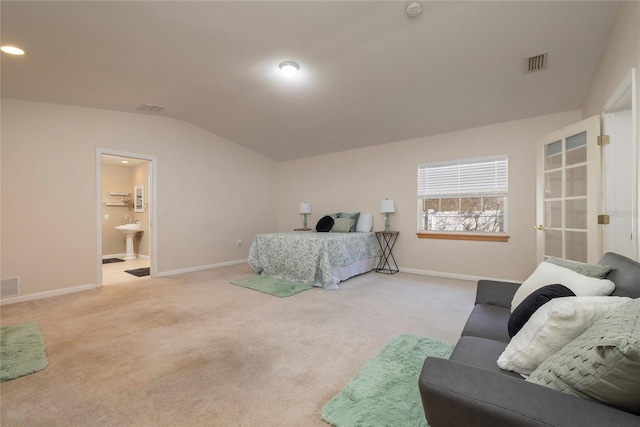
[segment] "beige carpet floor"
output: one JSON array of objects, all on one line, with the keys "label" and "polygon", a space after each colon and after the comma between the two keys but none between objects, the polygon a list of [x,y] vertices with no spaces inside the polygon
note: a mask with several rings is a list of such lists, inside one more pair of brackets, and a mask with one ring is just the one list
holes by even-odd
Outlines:
[{"label": "beige carpet floor", "polygon": [[401,273],[391,276],[372,272],[342,282],[340,290],[332,291],[317,288],[286,298],[278,298],[228,283],[233,279],[253,274],[248,265],[242,264],[170,277],[144,280],[46,299],[3,306],[0,315],[2,326],[29,321],[38,321],[46,346],[49,367],[40,372],[0,384],[0,425],[7,426],[328,426],[320,418],[321,409],[394,335],[405,332],[455,343],[473,306],[475,283]]}]

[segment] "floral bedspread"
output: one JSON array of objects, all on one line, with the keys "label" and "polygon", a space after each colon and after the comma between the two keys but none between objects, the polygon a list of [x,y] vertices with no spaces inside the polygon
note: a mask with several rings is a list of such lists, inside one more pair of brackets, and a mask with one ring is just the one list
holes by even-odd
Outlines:
[{"label": "floral bedspread", "polygon": [[335,287],[336,282],[331,271],[334,266],[344,266],[358,260],[381,255],[381,249],[374,233],[363,233],[359,232],[339,233],[291,232],[257,235],[251,246],[248,261],[253,270],[267,276],[300,282],[319,287]]}]

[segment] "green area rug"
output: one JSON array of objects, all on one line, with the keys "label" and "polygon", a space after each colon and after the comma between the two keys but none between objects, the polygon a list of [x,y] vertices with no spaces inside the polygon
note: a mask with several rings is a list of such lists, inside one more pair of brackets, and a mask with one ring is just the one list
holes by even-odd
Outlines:
[{"label": "green area rug", "polygon": [[0,328],[0,382],[3,382],[43,370],[48,364],[46,356],[44,343],[38,326],[36,322],[30,322],[22,324]]},{"label": "green area rug", "polygon": [[260,275],[248,277],[234,280],[230,283],[245,287],[271,295],[283,298],[311,289],[313,286],[308,285],[301,283]]},{"label": "green area rug", "polygon": [[426,356],[445,358],[449,358],[454,346],[428,338],[406,334],[402,334],[394,337],[379,354],[363,367],[355,377],[344,387],[340,393],[326,404],[322,410],[322,419],[333,426],[342,427],[365,426],[424,427],[428,426],[424,414],[418,386],[418,379]]}]

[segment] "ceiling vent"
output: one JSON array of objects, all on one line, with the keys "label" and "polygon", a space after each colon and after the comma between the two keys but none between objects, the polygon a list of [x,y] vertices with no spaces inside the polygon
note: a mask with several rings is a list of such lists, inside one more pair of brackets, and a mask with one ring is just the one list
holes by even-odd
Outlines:
[{"label": "ceiling vent", "polygon": [[143,104],[138,107],[137,106],[137,110],[147,112],[153,112],[155,113],[160,112],[166,108],[166,107],[148,104]]},{"label": "ceiling vent", "polygon": [[548,60],[548,54],[546,51],[545,53],[523,59],[523,74],[527,74],[539,71],[543,71],[547,68]]}]

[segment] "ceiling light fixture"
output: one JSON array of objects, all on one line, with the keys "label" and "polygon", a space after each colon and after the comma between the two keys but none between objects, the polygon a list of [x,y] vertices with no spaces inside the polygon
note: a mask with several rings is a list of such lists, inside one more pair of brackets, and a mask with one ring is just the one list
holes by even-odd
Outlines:
[{"label": "ceiling light fixture", "polygon": [[293,76],[297,73],[299,69],[299,65],[295,62],[291,61],[285,61],[280,64],[279,67],[285,77],[289,77],[288,78]]},{"label": "ceiling light fixture", "polygon": [[25,51],[17,47],[8,45],[0,46],[0,50],[8,54],[15,55],[24,55]]}]

